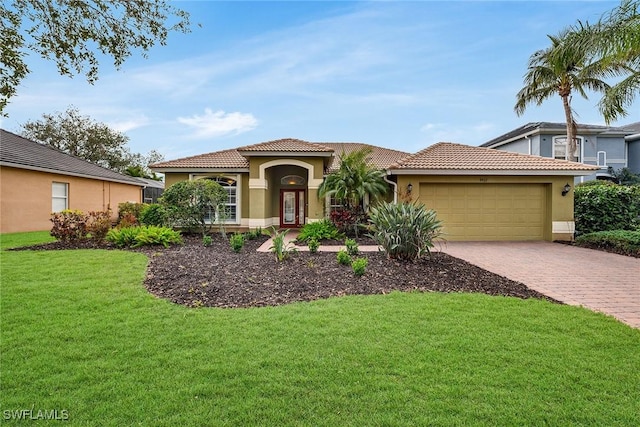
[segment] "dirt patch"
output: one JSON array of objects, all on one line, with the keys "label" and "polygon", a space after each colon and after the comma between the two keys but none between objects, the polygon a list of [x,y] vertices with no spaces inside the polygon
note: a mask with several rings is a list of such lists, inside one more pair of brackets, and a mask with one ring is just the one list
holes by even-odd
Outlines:
[{"label": "dirt patch", "polygon": [[[152,294],[186,306],[237,307],[274,306],[299,301],[308,301],[336,296],[360,294],[384,294],[393,291],[446,292],[473,292],[522,298],[539,298],[557,302],[519,283],[489,272],[466,262],[443,253],[434,253],[430,259],[425,258],[413,263],[406,263],[389,260],[383,252],[360,253],[360,257],[368,258],[367,272],[361,277],[356,277],[351,268],[337,264],[336,253],[322,252],[315,254],[307,252],[294,253],[286,261],[277,263],[273,254],[255,251],[267,238],[247,241],[241,253],[234,253],[226,240],[214,234],[212,245],[204,248],[201,237],[185,236],[185,244],[166,249],[162,247],[137,249],[150,257],[145,286]],[[85,241],[81,245],[58,242],[34,246],[29,249],[72,249],[76,248],[115,249],[112,245]]]}]

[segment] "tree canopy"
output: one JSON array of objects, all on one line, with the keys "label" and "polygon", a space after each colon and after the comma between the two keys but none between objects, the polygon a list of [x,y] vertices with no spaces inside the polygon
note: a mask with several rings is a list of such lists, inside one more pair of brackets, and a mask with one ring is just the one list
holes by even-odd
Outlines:
[{"label": "tree canopy", "polygon": [[44,58],[55,61],[60,74],[71,77],[83,73],[90,84],[98,78],[99,54],[110,57],[118,69],[136,49],[142,50],[142,57],[156,44],[165,45],[170,31],[187,33],[190,27],[189,13],[168,4],[165,0],[148,0],[142,1],[120,0],[13,0],[0,3],[0,115],[7,115],[4,111],[10,98],[14,96],[20,83],[30,72],[26,60],[29,52],[35,53]]},{"label": "tree canopy", "polygon": [[149,164],[163,160],[163,156],[154,149],[146,155],[137,153],[131,154],[127,145],[129,138],[124,134],[112,129],[106,124],[97,122],[86,116],[82,116],[76,108],[70,106],[64,113],[44,114],[42,120],[30,121],[22,125],[22,135],[27,138],[55,148],[103,167],[122,173],[129,171],[129,175],[151,178],[155,179],[155,175],[147,168]]}]

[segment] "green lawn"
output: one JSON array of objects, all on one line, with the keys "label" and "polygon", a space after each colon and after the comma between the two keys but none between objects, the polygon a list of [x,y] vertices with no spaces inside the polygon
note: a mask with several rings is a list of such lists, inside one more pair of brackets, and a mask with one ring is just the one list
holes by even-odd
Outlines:
[{"label": "green lawn", "polygon": [[[58,410],[73,425],[218,426],[266,425],[352,426],[371,425],[571,425],[640,426],[640,332],[611,318],[582,309],[539,301],[468,294],[417,293],[346,297],[272,308],[240,309],[189,309],[148,295],[142,284],[147,260],[144,255],[125,251],[0,252],[1,365],[0,418],[11,425],[11,411],[26,409],[36,418],[39,411]],[[31,234],[1,236],[4,247],[39,240]]]}]

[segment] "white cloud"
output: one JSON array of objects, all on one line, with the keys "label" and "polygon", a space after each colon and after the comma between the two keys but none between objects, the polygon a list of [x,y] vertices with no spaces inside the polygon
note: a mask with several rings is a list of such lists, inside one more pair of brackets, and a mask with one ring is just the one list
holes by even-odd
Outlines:
[{"label": "white cloud", "polygon": [[193,138],[208,138],[221,136],[232,133],[237,134],[252,130],[257,126],[258,122],[256,118],[250,113],[242,113],[238,112],[226,113],[221,110],[213,112],[210,108],[206,108],[204,115],[194,115],[190,117],[178,117],[177,121],[194,129]]},{"label": "white cloud", "polygon": [[145,126],[149,124],[149,119],[145,116],[141,116],[139,117],[131,118],[124,120],[117,121],[113,121],[109,123],[109,127],[123,133]]}]

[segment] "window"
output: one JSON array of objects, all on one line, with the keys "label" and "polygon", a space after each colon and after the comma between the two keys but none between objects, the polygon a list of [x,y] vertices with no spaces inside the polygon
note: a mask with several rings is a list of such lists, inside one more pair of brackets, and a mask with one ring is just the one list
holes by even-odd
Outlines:
[{"label": "window", "polygon": [[581,151],[582,137],[576,137],[576,149],[571,159],[568,155],[568,151],[567,136],[562,136],[560,137],[553,137],[553,157],[556,159],[566,160],[570,160],[577,159],[578,162],[581,161],[580,155]]},{"label": "window", "polygon": [[[227,223],[237,223],[237,181],[233,179],[224,177],[206,178],[218,183],[220,185],[227,191],[227,198],[224,209],[224,221]],[[205,219],[207,222],[217,222],[220,220],[219,213],[214,209],[210,209]]]},{"label": "window", "polygon": [[598,151],[597,154],[597,166],[599,166],[602,168],[606,169],[607,167],[606,152],[604,151]]},{"label": "window", "polygon": [[59,212],[68,209],[68,184],[66,183],[52,182],[52,212]]}]

